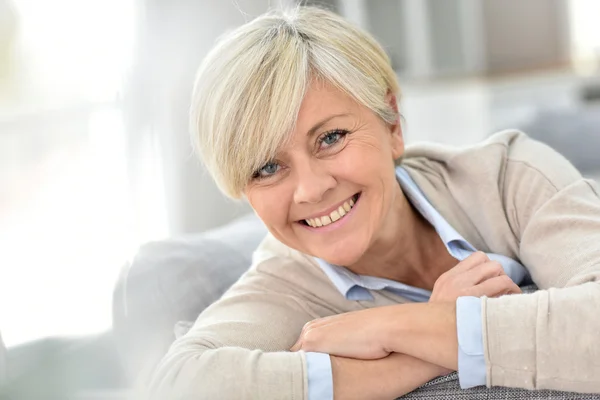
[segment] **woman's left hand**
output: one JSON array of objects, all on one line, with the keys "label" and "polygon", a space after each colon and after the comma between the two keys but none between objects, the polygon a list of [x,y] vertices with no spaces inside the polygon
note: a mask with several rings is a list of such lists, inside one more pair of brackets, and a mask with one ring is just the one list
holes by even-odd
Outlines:
[{"label": "woman's left hand", "polygon": [[297,342],[291,347],[291,351],[303,350],[310,352],[319,352],[341,357],[369,360],[387,357],[391,353],[402,353],[453,370],[457,370],[458,343],[456,325],[456,308],[454,302],[441,302],[439,303],[409,303],[380,307],[337,315],[315,320],[306,324]]},{"label": "woman's left hand", "polygon": [[394,315],[398,306],[394,305],[346,313],[318,319],[309,322],[304,326],[299,338],[290,350],[295,351],[303,350],[309,352],[317,352],[344,357],[367,360],[384,358],[393,351],[386,349],[385,336],[389,331],[387,324],[394,319]]}]

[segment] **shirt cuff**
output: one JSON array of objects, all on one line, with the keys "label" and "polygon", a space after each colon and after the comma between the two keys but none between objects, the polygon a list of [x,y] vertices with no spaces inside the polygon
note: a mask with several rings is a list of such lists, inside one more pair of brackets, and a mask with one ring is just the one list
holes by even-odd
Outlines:
[{"label": "shirt cuff", "polygon": [[465,389],[477,386],[485,385],[487,376],[483,342],[482,328],[481,303],[482,299],[475,297],[459,297],[456,302],[456,311],[458,346],[458,376],[461,389]]},{"label": "shirt cuff", "polygon": [[306,358],[308,382],[308,400],[323,400],[333,399],[333,380],[332,375],[331,362],[329,354],[312,352],[308,352],[305,356]]}]

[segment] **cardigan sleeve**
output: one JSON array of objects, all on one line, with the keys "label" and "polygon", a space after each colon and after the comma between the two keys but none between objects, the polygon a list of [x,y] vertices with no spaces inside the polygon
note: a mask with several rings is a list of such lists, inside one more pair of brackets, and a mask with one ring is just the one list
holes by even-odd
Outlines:
[{"label": "cardigan sleeve", "polygon": [[523,135],[515,142],[506,162],[504,186],[505,211],[519,242],[519,258],[529,271],[533,280],[541,290],[534,293],[483,299],[482,304],[484,348],[487,372],[487,386],[504,386],[531,389],[549,389],[600,394],[600,199],[598,186],[594,182],[584,179],[567,160],[548,147]]},{"label": "cardigan sleeve", "polygon": [[307,396],[307,377],[305,353],[287,351],[296,341],[305,323],[318,317],[306,304],[293,294],[294,290],[285,282],[271,282],[275,277],[262,276],[251,269],[218,301],[206,309],[198,318],[188,333],[174,342],[168,352],[154,370],[149,381],[138,384],[142,398],[161,399],[241,399],[250,398],[304,400]]}]

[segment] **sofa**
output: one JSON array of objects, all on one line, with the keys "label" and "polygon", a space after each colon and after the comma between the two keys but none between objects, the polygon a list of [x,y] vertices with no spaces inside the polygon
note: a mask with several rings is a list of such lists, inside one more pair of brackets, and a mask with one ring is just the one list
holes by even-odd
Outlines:
[{"label": "sofa", "polygon": [[[151,243],[144,245],[130,262],[125,265],[114,292],[113,313],[113,332],[129,378],[133,381],[137,374],[156,364],[165,353],[176,337],[184,334],[202,310],[221,296],[250,265],[252,253],[266,233],[266,229],[255,215],[248,215],[220,228],[200,234]],[[459,387],[456,372],[435,379],[401,398],[408,399],[438,399],[443,400],[460,399],[600,399],[600,395],[570,393],[542,390],[536,391],[498,387],[490,389],[479,387],[463,390]],[[535,290],[534,286],[523,289],[527,291]]]},{"label": "sofa", "polygon": [[120,354],[116,351],[115,338],[110,330],[92,335],[73,337],[48,337],[3,349],[0,342],[0,400],[128,400],[129,383],[125,378],[121,365]]}]

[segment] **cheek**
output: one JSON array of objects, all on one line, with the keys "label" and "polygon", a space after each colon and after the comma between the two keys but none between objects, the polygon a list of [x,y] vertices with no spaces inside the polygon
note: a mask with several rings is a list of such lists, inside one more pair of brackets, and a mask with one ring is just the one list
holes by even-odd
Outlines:
[{"label": "cheek", "polygon": [[386,162],[384,155],[380,147],[373,143],[364,141],[363,143],[353,143],[348,145],[344,151],[342,156],[337,158],[335,166],[336,172],[345,178],[352,180],[356,183],[368,185],[369,184],[375,183],[374,177],[381,175],[385,168],[389,168],[392,161]]},{"label": "cheek", "polygon": [[273,228],[278,231],[281,226],[288,222],[288,205],[285,201],[281,201],[282,197],[278,196],[275,190],[269,189],[263,189],[247,195],[248,200],[257,215],[270,230]]}]

